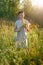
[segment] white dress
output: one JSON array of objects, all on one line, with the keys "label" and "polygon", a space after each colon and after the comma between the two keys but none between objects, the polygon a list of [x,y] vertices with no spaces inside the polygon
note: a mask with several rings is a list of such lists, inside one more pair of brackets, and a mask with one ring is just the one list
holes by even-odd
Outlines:
[{"label": "white dress", "polygon": [[[15,27],[16,27],[14,31],[17,32],[17,37],[15,37],[15,41],[18,42],[14,44],[16,44],[16,47],[23,48],[21,47],[26,47],[24,48],[28,47],[27,38],[26,33],[23,26],[22,27],[23,24],[21,20],[17,20],[15,23]],[[26,24],[28,22],[26,19]]]}]

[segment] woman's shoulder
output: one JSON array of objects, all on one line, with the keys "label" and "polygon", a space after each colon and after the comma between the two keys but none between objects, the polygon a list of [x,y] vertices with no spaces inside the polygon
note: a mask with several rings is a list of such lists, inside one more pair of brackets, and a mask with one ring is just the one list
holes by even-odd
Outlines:
[{"label": "woman's shoulder", "polygon": [[21,20],[16,20],[15,24],[18,24],[20,21]]},{"label": "woman's shoulder", "polygon": [[16,23],[20,21],[21,20],[16,20]]}]

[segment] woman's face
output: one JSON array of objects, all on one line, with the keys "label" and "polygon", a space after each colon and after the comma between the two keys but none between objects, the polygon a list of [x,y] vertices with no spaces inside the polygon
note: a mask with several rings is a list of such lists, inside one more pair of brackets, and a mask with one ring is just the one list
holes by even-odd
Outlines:
[{"label": "woman's face", "polygon": [[19,18],[22,19],[25,17],[24,12],[19,14]]}]

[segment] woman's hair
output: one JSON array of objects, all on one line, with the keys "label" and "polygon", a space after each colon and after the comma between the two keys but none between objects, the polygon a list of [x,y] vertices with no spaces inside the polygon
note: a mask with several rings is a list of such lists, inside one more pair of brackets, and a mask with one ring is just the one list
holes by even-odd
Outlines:
[{"label": "woman's hair", "polygon": [[19,11],[18,14],[19,16],[20,13],[24,13],[24,11]]}]

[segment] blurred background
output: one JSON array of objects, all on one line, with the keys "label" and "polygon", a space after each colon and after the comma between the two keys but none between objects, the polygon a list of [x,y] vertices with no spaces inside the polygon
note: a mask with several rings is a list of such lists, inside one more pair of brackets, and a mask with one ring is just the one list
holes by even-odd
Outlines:
[{"label": "blurred background", "polygon": [[[43,65],[43,0],[0,0],[0,65]],[[30,27],[30,31],[32,32],[27,32],[28,45],[28,49],[29,49],[27,53],[26,50],[27,49],[21,49],[19,50],[15,48],[15,43],[14,36],[16,36],[16,33],[14,31],[14,24],[17,19],[18,19],[17,15],[18,11],[19,11],[22,10],[25,12],[25,18],[28,19],[31,24]]]},{"label": "blurred background", "polygon": [[16,20],[17,17],[16,17],[19,10],[23,10],[25,12],[26,16],[27,19],[32,20],[36,23],[38,23],[42,28],[43,26],[43,0],[24,0],[26,1],[22,0],[0,0],[0,19],[7,19]]}]

